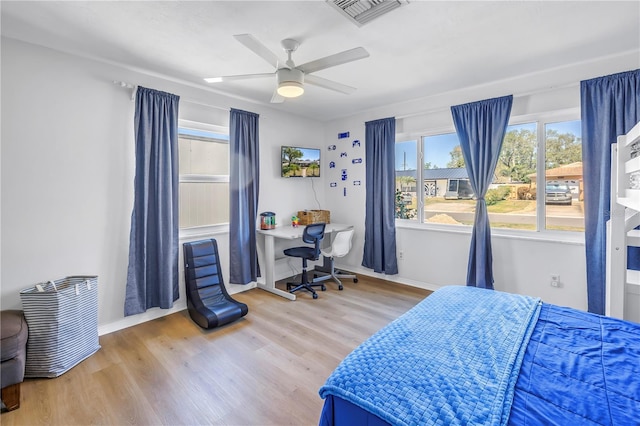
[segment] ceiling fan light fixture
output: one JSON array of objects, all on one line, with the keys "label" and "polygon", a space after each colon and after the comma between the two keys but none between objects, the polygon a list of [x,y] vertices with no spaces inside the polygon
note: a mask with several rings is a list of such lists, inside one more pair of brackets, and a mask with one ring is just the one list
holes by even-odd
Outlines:
[{"label": "ceiling fan light fixture", "polygon": [[304,88],[302,84],[295,81],[286,81],[279,84],[277,89],[277,93],[282,96],[288,98],[294,98],[300,96],[304,93]]},{"label": "ceiling fan light fixture", "polygon": [[304,93],[303,80],[304,82],[304,75],[300,70],[293,68],[292,69],[282,68],[277,71],[277,77],[278,81],[277,94],[286,98],[294,98],[300,96]]}]

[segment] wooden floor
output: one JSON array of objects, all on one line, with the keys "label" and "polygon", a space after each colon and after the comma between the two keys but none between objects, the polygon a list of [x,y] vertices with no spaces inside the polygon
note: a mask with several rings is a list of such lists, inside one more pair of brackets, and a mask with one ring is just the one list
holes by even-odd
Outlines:
[{"label": "wooden floor", "polygon": [[361,276],[357,285],[346,279],[344,291],[338,291],[335,283],[327,282],[327,292],[318,292],[320,297],[314,301],[309,293],[299,292],[298,300],[293,302],[258,289],[234,295],[236,299],[249,305],[249,313],[241,321],[207,332],[193,323],[185,311],[100,337],[101,350],[57,379],[28,379],[22,385],[21,408],[0,416],[1,425],[70,425],[74,424],[137,425],[317,425],[322,403],[318,391],[328,376],[344,357],[373,333],[408,310],[428,295],[428,291]]}]

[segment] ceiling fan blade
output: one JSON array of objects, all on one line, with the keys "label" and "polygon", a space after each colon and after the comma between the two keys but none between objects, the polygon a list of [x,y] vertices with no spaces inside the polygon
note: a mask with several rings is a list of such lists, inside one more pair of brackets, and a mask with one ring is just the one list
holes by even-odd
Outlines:
[{"label": "ceiling fan blade", "polygon": [[278,94],[277,90],[278,89],[274,90],[270,103],[283,103],[285,99],[284,97]]},{"label": "ceiling fan blade", "polygon": [[296,68],[301,70],[306,74],[312,73],[324,69],[346,63],[369,57],[369,53],[363,47],[358,47],[353,49],[352,49],[328,56],[297,66]]},{"label": "ceiling fan blade", "polygon": [[313,75],[305,75],[305,83],[346,94],[350,94],[356,91],[356,88],[339,83]]},{"label": "ceiling fan blade", "polygon": [[278,64],[279,60],[276,54],[275,54],[254,37],[253,35],[249,34],[239,34],[234,36],[239,42],[265,60],[275,68],[278,68]]},{"label": "ceiling fan blade", "polygon": [[274,76],[276,73],[260,73],[258,74],[235,75],[229,76],[222,76],[218,77],[204,78],[205,81],[209,83],[214,83],[226,81],[240,80],[257,78],[270,77]]}]

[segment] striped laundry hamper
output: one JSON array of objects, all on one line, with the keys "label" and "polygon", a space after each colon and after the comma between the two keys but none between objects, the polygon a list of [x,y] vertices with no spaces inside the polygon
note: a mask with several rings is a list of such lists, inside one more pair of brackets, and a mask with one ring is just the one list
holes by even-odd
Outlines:
[{"label": "striped laundry hamper", "polygon": [[59,280],[39,284],[21,291],[20,295],[29,331],[25,371],[25,378],[46,377],[58,377],[100,349],[98,334],[98,276],[70,276]]}]

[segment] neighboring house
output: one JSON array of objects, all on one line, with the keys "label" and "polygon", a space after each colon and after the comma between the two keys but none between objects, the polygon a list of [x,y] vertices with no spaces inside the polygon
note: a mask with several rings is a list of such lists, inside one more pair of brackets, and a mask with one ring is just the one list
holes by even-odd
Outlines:
[{"label": "neighboring house", "polygon": [[[583,173],[582,162],[577,162],[546,170],[545,175],[547,183],[556,183],[567,184],[571,190],[574,201],[575,200],[583,201]],[[537,187],[537,177],[536,172],[528,175],[531,180],[532,187]]]},{"label": "neighboring house", "polygon": [[[470,185],[468,175],[466,168],[441,168],[437,169],[424,169],[422,173],[425,192],[425,196],[430,197],[443,197],[446,199],[469,199],[473,197],[473,192]],[[396,181],[397,189],[402,191],[415,192],[416,170],[405,170],[403,171],[396,171]],[[411,185],[407,185],[406,181],[411,181]]]}]

